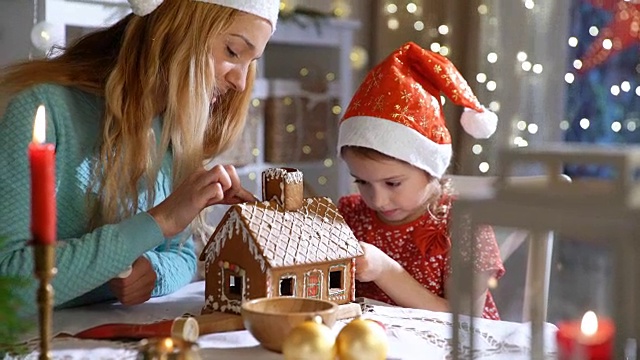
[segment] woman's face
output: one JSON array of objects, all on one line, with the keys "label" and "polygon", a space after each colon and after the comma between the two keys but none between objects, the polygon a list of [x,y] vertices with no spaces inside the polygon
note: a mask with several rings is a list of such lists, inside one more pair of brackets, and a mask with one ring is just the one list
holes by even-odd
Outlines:
[{"label": "woman's face", "polygon": [[268,21],[252,14],[242,13],[236,17],[234,21],[228,29],[212,40],[212,50],[217,90],[216,98],[232,90],[241,92],[245,90],[248,69],[251,62],[262,56],[265,47],[271,36],[272,28]]}]

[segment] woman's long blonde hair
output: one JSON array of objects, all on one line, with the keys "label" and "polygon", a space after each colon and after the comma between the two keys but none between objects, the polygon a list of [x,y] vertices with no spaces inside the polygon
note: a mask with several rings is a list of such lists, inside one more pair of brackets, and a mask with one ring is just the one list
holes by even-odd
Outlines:
[{"label": "woman's long blonde hair", "polygon": [[[178,0],[165,0],[155,11],[144,17],[129,15],[109,28],[92,33],[76,41],[58,57],[27,62],[8,68],[0,80],[3,96],[14,94],[30,86],[43,83],[52,83],[70,86],[104,97],[105,105],[99,154],[94,165],[95,182],[87,191],[96,191],[97,197],[91,204],[91,228],[119,221],[154,205],[157,174],[167,149],[173,153],[172,177],[174,186],[203,165],[203,161],[222,152],[234,141],[244,126],[255,75],[255,64],[252,63],[248,72],[245,91],[229,91],[212,106],[216,85],[210,40],[229,27],[239,12],[229,8],[201,2]],[[162,137],[157,143],[152,130],[154,119],[162,115]],[[147,190],[144,204],[139,201],[139,188],[145,185]]]}]

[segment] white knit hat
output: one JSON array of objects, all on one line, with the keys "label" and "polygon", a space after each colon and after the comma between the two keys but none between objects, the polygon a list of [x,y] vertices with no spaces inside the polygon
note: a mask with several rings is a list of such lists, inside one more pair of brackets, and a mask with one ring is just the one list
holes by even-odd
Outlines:
[{"label": "white knit hat", "polygon": [[[215,4],[235,9],[258,16],[265,19],[271,23],[272,27],[272,32],[275,32],[279,12],[280,0],[192,0],[196,1]],[[134,14],[141,16],[145,16],[155,10],[164,0],[128,0],[132,8]]]}]

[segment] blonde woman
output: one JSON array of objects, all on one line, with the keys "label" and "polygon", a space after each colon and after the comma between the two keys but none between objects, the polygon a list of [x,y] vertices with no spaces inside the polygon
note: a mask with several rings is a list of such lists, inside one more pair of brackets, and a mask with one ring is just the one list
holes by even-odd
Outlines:
[{"label": "blonde woman", "polygon": [[[42,103],[47,111],[47,141],[56,147],[56,191],[58,214],[57,274],[53,280],[56,307],[64,307],[117,299],[125,305],[141,304],[151,297],[169,294],[190,282],[197,270],[191,235],[203,209],[214,204],[229,204],[252,199],[252,195],[243,190],[233,166],[216,166],[209,170],[202,168],[203,161],[223,151],[241,131],[248,107],[255,70],[255,60],[260,57],[276,26],[279,0],[129,0],[134,12],[109,28],[92,33],[75,42],[58,57],[19,64],[5,69],[0,80],[0,236],[8,237],[7,246],[0,250],[0,274],[33,278],[33,255],[30,245],[30,174],[26,151],[32,136],[34,113]],[[35,280],[18,293],[26,305],[25,314],[35,314]],[[127,277],[118,277],[129,265],[132,269]]]}]

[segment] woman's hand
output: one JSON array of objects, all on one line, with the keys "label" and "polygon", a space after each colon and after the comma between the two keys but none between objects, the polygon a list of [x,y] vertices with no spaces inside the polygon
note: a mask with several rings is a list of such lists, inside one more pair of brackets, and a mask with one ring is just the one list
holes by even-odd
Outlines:
[{"label": "woman's hand", "polygon": [[145,256],[140,256],[132,265],[131,274],[124,278],[114,278],[109,281],[109,286],[111,290],[122,304],[127,305],[135,305],[143,303],[150,299],[152,293],[155,286],[157,276],[149,261]]},{"label": "woman's hand", "polygon": [[363,282],[377,281],[389,266],[389,262],[394,261],[387,255],[375,246],[364,242],[359,242],[364,251],[364,255],[356,258],[356,279]]},{"label": "woman's hand", "polygon": [[201,168],[188,177],[161,203],[147,212],[154,218],[162,230],[165,237],[170,238],[175,236],[184,230],[203,209],[213,204],[225,204],[229,205],[249,201],[256,201],[256,197],[242,187],[239,177],[234,167],[230,165],[217,165],[209,170]]}]

